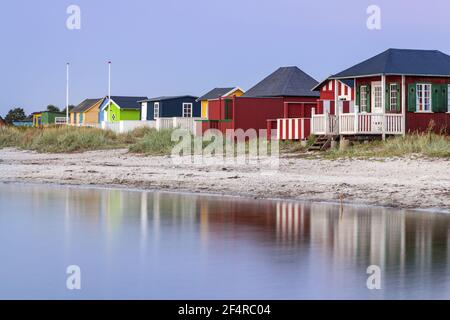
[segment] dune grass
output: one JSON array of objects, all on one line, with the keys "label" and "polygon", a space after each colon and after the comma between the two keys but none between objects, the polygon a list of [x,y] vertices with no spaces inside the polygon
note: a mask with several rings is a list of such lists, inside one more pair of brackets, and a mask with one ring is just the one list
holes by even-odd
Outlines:
[{"label": "dune grass", "polygon": [[329,159],[344,158],[377,158],[400,157],[415,155],[430,157],[450,158],[450,140],[449,136],[429,133],[416,133],[404,136],[391,137],[384,141],[374,141],[366,143],[359,143],[349,147],[347,150],[342,150],[336,149],[327,151],[324,155],[324,157]]},{"label": "dune grass", "polygon": [[173,130],[166,129],[158,131],[155,129],[149,129],[145,134],[132,144],[128,147],[130,152],[143,154],[150,155],[170,155],[172,149],[176,143],[171,141],[171,137]]},{"label": "dune grass", "polygon": [[[117,134],[111,131],[84,127],[62,127],[30,128],[0,127],[0,148],[11,147],[49,153],[68,153],[117,148],[128,148],[130,152],[148,155],[170,155],[173,148],[178,142],[171,141],[172,130],[159,130],[148,128],[138,128],[131,132],[123,134]],[[347,158],[375,158],[400,157],[412,155],[418,155],[430,157],[450,158],[450,141],[449,136],[429,133],[416,134],[394,137],[381,141],[374,141],[366,143],[358,143],[345,150],[334,149],[323,153],[317,153],[317,156],[328,159]],[[292,141],[280,141],[280,154],[304,154],[308,146],[315,142],[313,137],[305,144]],[[210,143],[203,141],[203,149]],[[191,141],[194,145],[194,137]]]},{"label": "dune grass", "polygon": [[117,148],[124,148],[140,139],[146,134],[149,129],[136,129],[135,131],[125,134],[116,134],[111,131],[85,127],[80,128],[76,127],[60,127],[30,128],[2,127],[0,130],[0,148],[9,147],[15,147],[20,149],[33,150],[40,152],[55,153],[66,153]]}]

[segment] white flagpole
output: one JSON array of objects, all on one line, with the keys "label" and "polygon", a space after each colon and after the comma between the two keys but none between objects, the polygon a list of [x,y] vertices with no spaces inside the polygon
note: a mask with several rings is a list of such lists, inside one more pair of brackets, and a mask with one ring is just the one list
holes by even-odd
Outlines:
[{"label": "white flagpole", "polygon": [[111,98],[111,61],[109,61],[108,64],[108,118],[110,114]]},{"label": "white flagpole", "polygon": [[68,62],[66,65],[66,125],[69,125],[69,69],[70,65]]}]

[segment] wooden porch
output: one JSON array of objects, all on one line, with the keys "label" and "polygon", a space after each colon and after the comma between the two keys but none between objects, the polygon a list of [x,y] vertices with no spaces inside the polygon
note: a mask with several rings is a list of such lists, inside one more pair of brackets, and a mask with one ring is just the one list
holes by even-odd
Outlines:
[{"label": "wooden porch", "polygon": [[403,114],[386,113],[382,114],[376,113],[365,113],[358,112],[358,108],[355,107],[355,113],[343,113],[338,115],[326,114],[312,114],[311,129],[311,134],[316,135],[392,135],[401,135],[405,133],[404,122],[405,118]]}]

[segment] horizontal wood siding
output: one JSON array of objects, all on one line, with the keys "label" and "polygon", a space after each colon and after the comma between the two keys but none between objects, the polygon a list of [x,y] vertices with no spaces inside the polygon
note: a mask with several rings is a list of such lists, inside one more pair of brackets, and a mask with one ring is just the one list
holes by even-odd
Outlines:
[{"label": "horizontal wood siding", "polygon": [[407,112],[406,117],[406,124],[407,132],[426,132],[432,120],[434,122],[434,126],[433,131],[436,133],[440,133],[442,132],[448,134],[450,133],[450,113],[419,113]]}]

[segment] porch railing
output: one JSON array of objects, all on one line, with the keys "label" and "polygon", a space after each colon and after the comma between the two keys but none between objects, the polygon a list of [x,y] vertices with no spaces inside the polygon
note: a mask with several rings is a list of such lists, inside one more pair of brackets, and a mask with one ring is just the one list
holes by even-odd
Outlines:
[{"label": "porch railing", "polygon": [[282,119],[276,119],[277,123],[277,136],[276,134],[278,140],[303,140],[307,139],[310,135],[310,123],[311,119],[307,118],[286,118]]},{"label": "porch railing", "polygon": [[157,130],[166,129],[173,129],[178,128],[187,130],[190,132],[195,132],[195,122],[196,120],[200,120],[202,118],[186,117],[171,117],[169,118],[156,118],[156,128]]},{"label": "porch railing", "polygon": [[326,114],[315,115],[313,111],[312,118],[312,126],[311,133],[317,135],[321,135],[340,134],[344,135],[363,134],[390,134],[395,135],[404,133],[404,119],[402,114],[389,114],[367,113],[359,113],[356,108],[354,113],[342,113],[338,116]]},{"label": "porch railing", "polygon": [[337,116],[328,113],[322,114],[315,114],[315,109],[312,110],[311,127],[311,133],[317,135],[325,135],[338,134],[338,120]]},{"label": "porch railing", "polygon": [[399,114],[384,114],[362,113],[355,114],[355,113],[349,114],[339,114],[339,134],[403,134],[403,115]]}]

